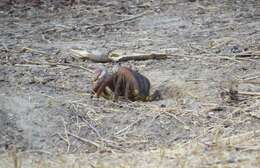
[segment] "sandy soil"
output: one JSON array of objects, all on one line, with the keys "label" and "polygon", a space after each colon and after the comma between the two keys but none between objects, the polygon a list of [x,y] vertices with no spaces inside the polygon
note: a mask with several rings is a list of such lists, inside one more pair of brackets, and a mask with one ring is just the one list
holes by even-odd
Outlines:
[{"label": "sandy soil", "polygon": [[[63,6],[62,0],[55,3],[47,1],[39,6],[17,4],[13,6],[7,6],[2,1],[0,12],[0,124],[0,167],[130,167],[210,167],[227,166],[256,167],[260,165],[260,95],[260,43],[260,4],[258,0],[240,1],[183,1],[179,0],[171,1],[83,1],[73,6]],[[152,90],[158,89],[162,94],[162,100],[150,102],[114,102],[100,98],[90,99],[91,81],[94,75],[87,71],[69,66],[50,66],[46,64],[61,63],[71,65],[78,65],[91,69],[102,64],[76,58],[71,54],[70,49],[82,49],[94,52],[101,52],[119,49],[143,52],[160,52],[169,54],[169,58],[164,60],[131,61],[119,63],[103,63],[106,67],[111,68],[116,65],[132,66],[151,80]],[[141,14],[141,16],[132,20],[127,19]]]}]

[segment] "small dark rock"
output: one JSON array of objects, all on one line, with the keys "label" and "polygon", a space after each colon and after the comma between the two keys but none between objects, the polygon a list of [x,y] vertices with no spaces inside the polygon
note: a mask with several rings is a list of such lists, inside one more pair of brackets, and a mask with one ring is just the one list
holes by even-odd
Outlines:
[{"label": "small dark rock", "polygon": [[232,53],[241,53],[242,51],[240,47],[235,45],[235,46],[232,47],[231,50]]},{"label": "small dark rock", "polygon": [[161,108],[165,108],[167,106],[165,104],[161,104],[160,106]]}]

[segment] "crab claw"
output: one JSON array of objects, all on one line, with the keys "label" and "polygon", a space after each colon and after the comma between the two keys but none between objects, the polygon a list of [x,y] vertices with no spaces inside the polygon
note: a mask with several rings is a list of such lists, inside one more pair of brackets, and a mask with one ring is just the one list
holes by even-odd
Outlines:
[{"label": "crab claw", "polygon": [[107,69],[104,67],[99,67],[95,70],[94,74],[95,72],[95,77],[93,81],[95,82],[96,81],[99,79],[100,79],[107,75],[108,73]]}]

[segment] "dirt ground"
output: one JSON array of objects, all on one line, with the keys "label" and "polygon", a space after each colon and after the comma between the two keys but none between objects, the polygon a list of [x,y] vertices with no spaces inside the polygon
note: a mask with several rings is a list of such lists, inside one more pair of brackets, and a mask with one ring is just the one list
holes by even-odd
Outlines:
[{"label": "dirt ground", "polygon": [[[46,1],[38,6],[27,4],[6,5],[5,0],[0,3],[0,126],[0,168],[16,167],[14,168],[45,167],[55,168],[68,167],[95,167],[99,168],[112,167],[260,167],[260,21],[260,0],[230,0],[208,1],[168,0],[94,1],[82,0],[72,6],[63,6],[62,1]],[[82,49],[93,52],[105,52],[116,49],[144,52],[152,52],[167,53],[169,59],[104,63],[103,65],[111,69],[117,65],[132,66],[150,79],[153,91],[157,89],[162,93],[162,100],[149,102],[115,102],[101,98],[90,98],[93,74],[88,71],[70,66],[75,65],[91,69],[102,64],[75,58],[69,49]]]}]

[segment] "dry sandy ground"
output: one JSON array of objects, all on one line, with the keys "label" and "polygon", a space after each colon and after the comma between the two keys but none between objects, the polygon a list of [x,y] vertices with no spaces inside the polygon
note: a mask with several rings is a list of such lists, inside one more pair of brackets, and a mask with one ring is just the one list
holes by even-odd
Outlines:
[{"label": "dry sandy ground", "polygon": [[[242,1],[199,1],[191,2],[187,0],[135,1],[83,1],[72,7],[66,7],[46,1],[39,7],[23,6],[19,4],[12,6],[2,6],[0,12],[0,125],[0,168],[17,167],[48,167],[52,168],[71,167],[235,167],[260,167],[260,51],[260,2],[256,0]],[[91,81],[94,76],[88,71],[70,66],[75,65],[91,69],[102,64],[75,58],[69,49],[82,49],[94,52],[102,52],[118,49],[142,52],[155,52],[168,53],[170,58],[163,60],[132,61],[117,63],[106,63],[102,65],[111,68],[117,64],[134,67],[151,80],[152,90],[158,89],[162,94],[162,100],[150,102],[131,102],[120,101],[116,103],[102,98],[90,98]],[[66,66],[58,65],[60,62]]]}]

